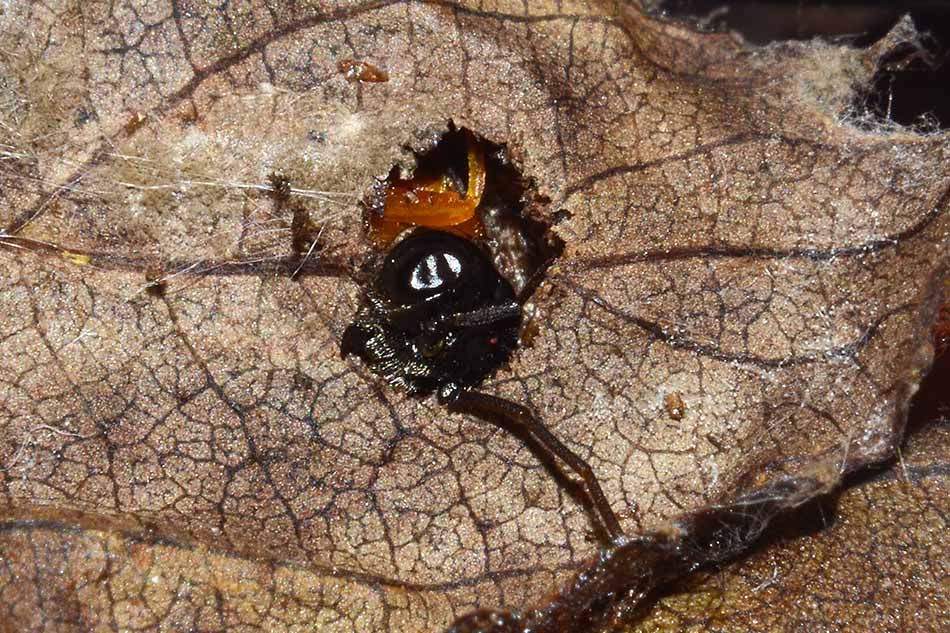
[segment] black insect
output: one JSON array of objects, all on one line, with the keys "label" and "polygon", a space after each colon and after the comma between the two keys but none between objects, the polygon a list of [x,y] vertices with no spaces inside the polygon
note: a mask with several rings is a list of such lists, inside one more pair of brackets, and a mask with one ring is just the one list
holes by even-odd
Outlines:
[{"label": "black insect", "polygon": [[588,464],[560,442],[528,408],[513,402],[475,390],[481,382],[509,359],[518,342],[524,296],[517,297],[512,287],[494,268],[488,256],[473,242],[442,231],[417,228],[391,249],[375,273],[375,277],[352,324],[345,330],[341,345],[342,355],[356,354],[376,373],[414,395],[437,394],[439,401],[450,410],[474,415],[517,435],[542,452],[549,462],[559,459],[579,476],[583,483],[582,498],[594,522],[611,542],[621,535],[620,525]]}]

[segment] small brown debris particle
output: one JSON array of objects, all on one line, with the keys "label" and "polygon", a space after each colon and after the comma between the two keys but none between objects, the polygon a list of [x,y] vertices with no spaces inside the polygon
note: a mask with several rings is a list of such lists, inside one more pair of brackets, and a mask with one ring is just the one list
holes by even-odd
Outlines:
[{"label": "small brown debris particle", "polygon": [[124,135],[130,136],[136,132],[147,120],[147,116],[141,112],[134,112],[130,117],[123,127]]},{"label": "small brown debris particle", "polygon": [[145,292],[151,296],[160,297],[164,295],[167,285],[165,281],[165,275],[163,269],[157,264],[150,264],[145,271],[146,284]]},{"label": "small brown debris particle", "polygon": [[300,255],[308,254],[317,247],[317,238],[319,234],[319,227],[312,221],[308,210],[298,206],[293,208],[293,213],[291,225],[292,247],[294,252]]},{"label": "small brown debris particle", "polygon": [[520,344],[524,347],[533,347],[535,339],[540,335],[540,327],[537,318],[533,314],[525,321],[520,334]]},{"label": "small brown debris particle", "polygon": [[183,124],[188,125],[196,123],[199,118],[198,110],[192,101],[187,101],[180,110],[179,116]]},{"label": "small brown debris particle", "polygon": [[667,394],[664,400],[664,406],[669,417],[673,420],[678,421],[682,419],[685,413],[685,404],[681,395],[677,392],[674,392]]},{"label": "small brown debris particle", "polygon": [[274,173],[269,173],[268,178],[270,185],[270,193],[273,199],[279,204],[285,203],[289,198],[291,194],[291,187],[289,179],[282,174]]},{"label": "small brown debris particle", "polygon": [[342,73],[349,82],[371,82],[375,83],[388,81],[389,77],[388,72],[367,62],[350,59],[344,59],[339,62],[338,67],[339,72]]}]

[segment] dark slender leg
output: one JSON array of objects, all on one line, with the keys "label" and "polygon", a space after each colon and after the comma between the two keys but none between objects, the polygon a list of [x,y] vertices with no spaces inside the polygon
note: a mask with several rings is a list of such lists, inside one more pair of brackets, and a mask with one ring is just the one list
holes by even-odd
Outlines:
[{"label": "dark slender leg", "polygon": [[499,418],[532,436],[544,449],[564,462],[583,480],[590,505],[599,516],[594,518],[612,542],[623,534],[619,522],[612,510],[593,472],[588,464],[558,440],[528,408],[510,401],[480,392],[459,390],[444,400],[451,411],[471,414],[497,425]]},{"label": "dark slender leg", "polygon": [[513,301],[491,305],[469,312],[455,314],[437,322],[443,327],[460,328],[493,324],[502,321],[512,319],[521,319],[521,305]]}]

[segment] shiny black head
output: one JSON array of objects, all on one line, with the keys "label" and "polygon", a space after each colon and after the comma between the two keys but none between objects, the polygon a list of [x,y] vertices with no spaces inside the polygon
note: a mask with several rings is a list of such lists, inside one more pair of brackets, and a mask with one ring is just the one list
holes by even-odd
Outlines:
[{"label": "shiny black head", "polygon": [[443,395],[478,384],[507,360],[516,346],[522,311],[511,286],[494,268],[488,256],[474,243],[448,233],[426,229],[416,229],[392,248],[377,271],[373,284],[367,291],[364,304],[344,333],[341,345],[342,355],[357,354],[376,373],[414,394],[426,394],[438,390]]}]

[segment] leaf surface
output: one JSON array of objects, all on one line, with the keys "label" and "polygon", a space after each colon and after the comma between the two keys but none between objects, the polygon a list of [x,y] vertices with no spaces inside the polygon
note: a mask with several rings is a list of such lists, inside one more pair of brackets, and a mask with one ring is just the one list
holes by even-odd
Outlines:
[{"label": "leaf surface", "polygon": [[[834,488],[844,474],[890,456],[902,437],[907,401],[930,361],[929,333],[946,277],[950,147],[947,135],[853,126],[853,91],[869,82],[881,55],[915,34],[906,23],[868,52],[806,43],[750,50],[724,36],[705,36],[613,4],[464,5],[414,2],[206,5],[67,2],[57,8],[24,2],[2,14],[3,79],[5,144],[0,199],[0,501],[14,555],[30,539],[37,570],[63,552],[116,550],[137,591],[125,607],[118,592],[105,596],[113,629],[144,616],[168,622],[183,584],[150,583],[156,566],[210,588],[254,574],[246,605],[260,620],[262,599],[342,630],[439,630],[475,608],[522,611],[527,621],[564,630],[610,619],[596,605],[609,587],[644,591],[662,577],[641,554],[653,546],[671,575],[742,550],[774,514]],[[451,121],[502,144],[540,194],[530,213],[550,222],[567,247],[534,298],[539,334],[485,388],[533,407],[556,435],[590,463],[632,540],[599,559],[585,511],[518,440],[493,427],[390,390],[356,361],[339,358],[339,337],[359,302],[358,267],[370,251],[357,201],[395,164],[411,167],[413,150],[430,148]],[[323,251],[305,261],[291,253],[293,209],[303,209],[319,228]],[[339,69],[343,59],[361,60],[387,72],[387,82],[353,83]],[[13,621],[39,629],[61,604],[43,597],[38,611],[24,606]],[[711,525],[750,503],[756,509],[726,543]],[[181,615],[225,627],[223,610],[188,602]],[[272,174],[283,174],[292,185],[290,205],[269,194]],[[29,605],[29,585],[10,582],[10,604]],[[71,588],[97,584],[98,572],[73,577]],[[683,400],[681,419],[666,410],[671,395]],[[561,588],[561,598],[545,608],[544,597]]]},{"label": "leaf surface", "polygon": [[947,459],[950,437],[945,419],[914,433],[900,460],[884,471],[865,476],[844,491],[833,503],[813,504],[775,533],[768,546],[746,559],[726,566],[720,573],[701,574],[690,580],[684,592],[665,597],[657,604],[650,616],[631,631],[755,631],[779,629],[821,630],[940,631],[950,616],[950,597],[946,585],[948,570],[947,520],[948,478]]}]

